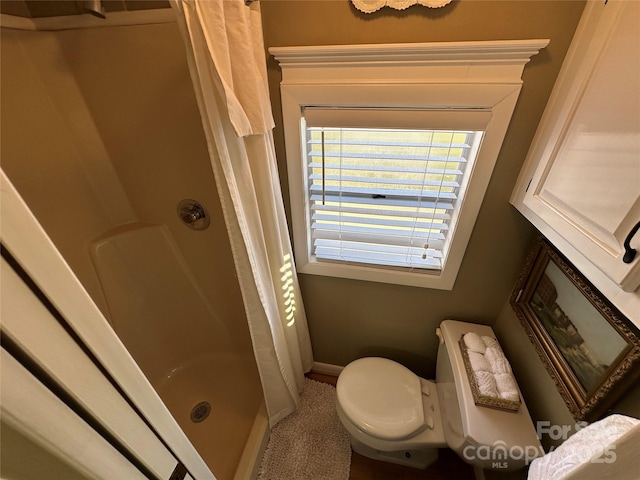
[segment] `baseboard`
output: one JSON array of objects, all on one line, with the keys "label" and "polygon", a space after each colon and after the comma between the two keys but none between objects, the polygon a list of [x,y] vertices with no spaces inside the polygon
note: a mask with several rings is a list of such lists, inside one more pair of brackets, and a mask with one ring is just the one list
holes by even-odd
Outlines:
[{"label": "baseboard", "polygon": [[315,373],[327,375],[338,376],[345,367],[341,366],[330,364],[318,362],[314,362],[311,371]]},{"label": "baseboard", "polygon": [[263,402],[257,413],[246,445],[241,457],[236,471],[232,480],[256,480],[264,453],[268,443],[270,431],[266,408]]}]

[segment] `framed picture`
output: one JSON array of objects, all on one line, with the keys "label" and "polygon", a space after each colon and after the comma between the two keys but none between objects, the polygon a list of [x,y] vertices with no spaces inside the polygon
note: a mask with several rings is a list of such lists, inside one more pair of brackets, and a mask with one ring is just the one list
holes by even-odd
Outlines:
[{"label": "framed picture", "polygon": [[640,374],[640,336],[637,328],[612,305],[570,264],[543,239],[539,239],[529,257],[511,297],[511,304],[550,374],[555,381],[559,391],[576,420],[592,421],[599,418]]}]

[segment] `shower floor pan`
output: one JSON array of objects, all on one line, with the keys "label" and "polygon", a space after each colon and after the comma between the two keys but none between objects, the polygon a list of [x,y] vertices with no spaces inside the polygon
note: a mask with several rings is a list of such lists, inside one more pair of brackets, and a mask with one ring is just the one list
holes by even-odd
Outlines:
[{"label": "shower floor pan", "polygon": [[[188,365],[177,369],[156,387],[158,393],[178,423],[204,460],[219,480],[233,480],[256,420],[256,416],[262,403],[262,394],[257,373],[246,374],[256,370],[253,358],[245,359],[235,354],[221,354],[201,358]],[[196,416],[197,422],[192,419],[193,409],[198,409]]]}]

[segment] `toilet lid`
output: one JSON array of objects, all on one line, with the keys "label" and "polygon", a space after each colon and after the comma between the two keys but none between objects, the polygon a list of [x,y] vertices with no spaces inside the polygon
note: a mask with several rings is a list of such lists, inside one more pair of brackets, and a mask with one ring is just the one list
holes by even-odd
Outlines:
[{"label": "toilet lid", "polygon": [[405,438],[424,427],[424,413],[422,404],[420,379],[405,367],[391,360],[376,357],[359,359],[346,366],[339,376],[337,387],[337,399],[347,418],[361,430],[373,436],[388,440],[397,440]]}]

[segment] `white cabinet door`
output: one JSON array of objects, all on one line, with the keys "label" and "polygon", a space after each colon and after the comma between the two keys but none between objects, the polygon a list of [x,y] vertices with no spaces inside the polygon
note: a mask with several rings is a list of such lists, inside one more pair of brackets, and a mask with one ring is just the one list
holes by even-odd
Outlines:
[{"label": "white cabinet door", "polygon": [[[545,233],[545,227],[553,230],[625,291],[634,292],[640,284],[640,252],[630,262],[624,262],[626,240],[629,248],[640,249],[640,233],[630,235],[640,220],[640,32],[640,1],[610,0],[606,2],[588,2],[581,21],[533,143],[511,202],[528,217]],[[541,229],[536,222],[545,223]]]}]

